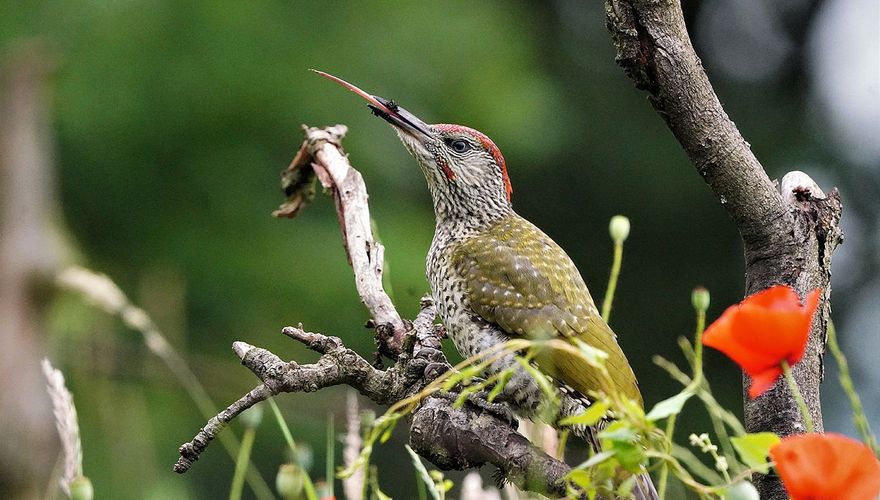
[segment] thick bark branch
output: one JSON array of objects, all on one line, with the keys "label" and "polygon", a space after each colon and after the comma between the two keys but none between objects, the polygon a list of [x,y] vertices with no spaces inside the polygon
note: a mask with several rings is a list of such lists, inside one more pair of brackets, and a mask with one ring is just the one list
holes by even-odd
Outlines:
[{"label": "thick bark branch", "polygon": [[[687,32],[679,2],[670,0],[606,0],[607,25],[617,51],[617,60],[638,87],[649,93],[649,101],[666,122],[694,165],[733,220],[743,239],[747,274],[745,288],[748,295],[776,284],[791,285],[802,295],[817,287],[823,290],[822,308],[816,316],[804,358],[792,370],[804,395],[817,429],[823,429],[819,396],[826,327],[830,312],[830,261],[832,252],[842,239],[838,225],[842,206],[835,190],[827,197],[814,188],[804,190],[802,184],[816,184],[811,181],[797,182],[780,194],[721,105],[695,53]],[[772,390],[753,401],[744,396],[746,428],[750,431],[773,431],[783,436],[804,431],[796,405],[786,387],[778,383]],[[755,478],[762,498],[788,498],[777,477]]]},{"label": "thick bark branch", "polygon": [[[210,420],[193,439],[180,447],[180,457],[173,469],[180,473],[186,472],[218,433],[234,418],[255,404],[273,395],[286,392],[312,392],[334,385],[348,385],[377,404],[391,405],[418,393],[439,376],[451,369],[441,350],[442,327],[433,323],[436,313],[433,302],[427,298],[422,300],[420,312],[413,322],[402,320],[381,285],[382,247],[372,239],[366,192],[361,176],[349,164],[339,144],[346,127],[340,125],[324,129],[306,128],[306,141],[283,176],[283,184],[289,201],[274,214],[278,216],[293,216],[306,205],[314,191],[311,185],[316,177],[333,193],[348,255],[354,271],[359,295],[373,316],[380,350],[393,356],[394,365],[380,370],[343,344],[339,338],[304,331],[301,327],[285,327],[282,333],[322,355],[316,363],[304,365],[284,361],[269,351],[237,341],[232,347],[243,363],[262,383]],[[453,403],[456,398],[434,393],[423,400],[411,416],[410,440],[414,450],[442,469],[465,469],[491,464],[499,468],[500,476],[523,489],[558,496],[565,494],[564,476],[571,470],[566,464],[549,456],[516,431],[502,416],[469,403],[457,409]]]},{"label": "thick bark branch", "polygon": [[617,61],[640,89],[648,91],[650,102],[665,121],[686,152],[699,173],[707,182],[733,219],[746,241],[761,241],[776,237],[792,220],[782,203],[782,199],[745,140],[725,112],[708,79],[690,41],[678,1],[634,0],[609,0],[606,4],[607,24],[618,52]]},{"label": "thick bark branch", "polygon": [[[339,338],[304,331],[300,328],[286,327],[284,333],[322,355],[316,363],[304,365],[284,361],[269,351],[240,342],[235,342],[234,349],[244,365],[260,378],[262,383],[209,421],[192,440],[180,447],[180,457],[173,470],[180,473],[186,472],[214,438],[229,422],[251,406],[276,394],[288,392],[314,392],[333,385],[349,385],[377,404],[389,405],[415,393],[451,367],[443,361],[442,353],[434,347],[416,342],[411,356],[403,352],[395,365],[385,370],[378,370],[362,357],[346,347]],[[415,450],[443,469],[465,469],[491,464],[499,468],[504,478],[524,489],[558,495],[564,494],[563,477],[571,470],[567,465],[543,453],[498,416],[471,405],[455,408],[452,403],[454,398],[430,396],[412,414],[411,443]],[[414,334],[423,338],[435,338],[430,325],[428,330]],[[433,304],[427,306],[433,312]]]}]

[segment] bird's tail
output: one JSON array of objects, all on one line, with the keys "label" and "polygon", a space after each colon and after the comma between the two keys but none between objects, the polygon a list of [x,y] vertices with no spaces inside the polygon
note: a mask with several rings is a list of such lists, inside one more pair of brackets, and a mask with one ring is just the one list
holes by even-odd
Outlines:
[{"label": "bird's tail", "polygon": [[637,476],[632,492],[633,497],[637,500],[659,500],[659,496],[656,490],[651,477],[646,471]]}]

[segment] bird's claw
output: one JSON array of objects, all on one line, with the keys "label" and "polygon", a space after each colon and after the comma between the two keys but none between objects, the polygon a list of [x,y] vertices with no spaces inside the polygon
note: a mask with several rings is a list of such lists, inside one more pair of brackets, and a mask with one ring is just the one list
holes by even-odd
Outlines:
[{"label": "bird's claw", "polygon": [[[486,391],[479,392],[470,394],[464,399],[469,403],[478,408],[491,414],[496,418],[500,419],[513,429],[517,429],[519,424],[517,416],[506,403],[488,401]],[[459,394],[452,392],[439,392],[434,395],[453,401],[457,401]]]},{"label": "bird's claw", "polygon": [[469,395],[467,400],[475,406],[490,413],[504,422],[513,429],[517,429],[519,425],[518,418],[509,405],[502,402],[489,402],[487,391],[482,391]]}]

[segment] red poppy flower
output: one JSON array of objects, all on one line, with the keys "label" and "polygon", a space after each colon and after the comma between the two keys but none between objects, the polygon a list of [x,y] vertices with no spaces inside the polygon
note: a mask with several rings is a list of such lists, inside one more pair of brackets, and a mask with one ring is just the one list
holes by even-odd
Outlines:
[{"label": "red poppy flower", "polygon": [[717,320],[706,329],[702,339],[703,344],[719,350],[735,361],[752,379],[748,396],[755,398],[770,388],[782,372],[781,363],[784,359],[792,366],[801,359],[805,349],[813,316],[819,304],[820,289],[815,289],[806,296],[805,304],[801,304],[795,291],[790,286],[776,285],[746,298],[740,304],[729,307]]},{"label": "red poppy flower", "polygon": [[858,441],[839,434],[810,434],[787,436],[771,448],[769,453],[787,491],[793,500],[846,499],[853,500],[876,499],[880,489],[880,462],[869,447]]}]

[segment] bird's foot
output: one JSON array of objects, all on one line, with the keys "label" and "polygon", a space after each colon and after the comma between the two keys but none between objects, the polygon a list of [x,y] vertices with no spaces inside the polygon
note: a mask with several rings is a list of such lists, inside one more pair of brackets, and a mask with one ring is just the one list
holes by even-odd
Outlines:
[{"label": "bird's foot", "polygon": [[468,395],[466,400],[475,406],[491,414],[504,422],[513,429],[517,429],[520,424],[516,415],[508,404],[501,402],[490,402],[488,399],[488,391],[479,391],[479,392]]},{"label": "bird's foot", "polygon": [[511,428],[516,429],[519,427],[519,422],[518,418],[509,405],[505,403],[491,402],[479,395],[475,395],[470,398],[472,403],[507,423]]}]

